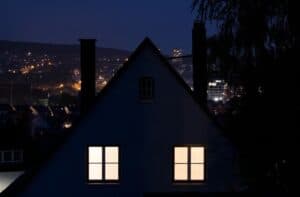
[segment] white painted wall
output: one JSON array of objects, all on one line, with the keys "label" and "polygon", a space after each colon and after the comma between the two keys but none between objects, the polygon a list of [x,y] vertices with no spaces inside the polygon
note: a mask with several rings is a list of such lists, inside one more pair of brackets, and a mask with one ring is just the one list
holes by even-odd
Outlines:
[{"label": "white painted wall", "polygon": [[25,172],[22,171],[13,171],[9,172],[0,172],[0,196],[2,191],[3,191],[12,183],[20,176]]},{"label": "white painted wall", "polygon": [[[123,73],[119,79],[99,101],[92,112],[85,118],[66,144],[62,148],[42,169],[40,173],[36,176],[21,196],[141,196],[145,192],[199,191],[227,191],[233,187],[234,179],[233,150],[229,143],[222,136],[211,121],[169,71],[162,63],[158,57],[153,57],[152,49],[148,47],[140,54],[127,71]],[[172,182],[173,160],[173,146],[184,144],[200,144],[206,146],[206,179],[202,184],[180,185]],[[92,145],[107,145],[120,145],[120,183],[115,185],[99,184],[87,184],[87,146]],[[141,103],[138,98],[138,79],[143,76],[152,76],[155,81],[155,98],[153,103]]]}]

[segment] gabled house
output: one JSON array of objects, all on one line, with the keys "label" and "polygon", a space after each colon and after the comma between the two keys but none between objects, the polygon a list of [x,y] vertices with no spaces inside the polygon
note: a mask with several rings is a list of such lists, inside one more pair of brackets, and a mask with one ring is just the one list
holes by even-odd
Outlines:
[{"label": "gabled house", "polygon": [[22,170],[24,166],[23,154],[24,150],[24,134],[21,129],[18,128],[17,123],[17,114],[15,108],[7,104],[0,104],[0,172],[4,172],[18,170]]},{"label": "gabled house", "polygon": [[222,134],[214,122],[196,100],[190,88],[162,55],[149,38],[146,38],[96,98],[95,104],[85,115],[60,147],[39,169],[32,172],[25,173],[16,183],[11,185],[6,192],[19,196],[148,196],[180,194],[186,196],[200,192],[210,192],[233,191],[237,182],[236,155],[234,148]]}]

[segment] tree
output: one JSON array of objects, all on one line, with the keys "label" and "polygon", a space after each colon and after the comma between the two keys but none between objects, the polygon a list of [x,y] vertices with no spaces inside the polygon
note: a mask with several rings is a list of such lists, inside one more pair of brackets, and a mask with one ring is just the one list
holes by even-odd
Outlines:
[{"label": "tree", "polygon": [[[251,174],[253,180],[252,186],[258,188],[268,183],[256,181],[258,180],[267,180],[265,177],[271,166],[287,155],[290,150],[289,140],[291,139],[291,120],[296,119],[298,113],[291,110],[293,106],[287,107],[288,103],[298,104],[293,102],[293,97],[284,92],[293,92],[298,89],[296,79],[297,78],[296,69],[292,61],[297,60],[296,53],[298,42],[298,35],[296,21],[295,1],[287,0],[192,0],[192,7],[198,14],[199,19],[205,21],[216,21],[219,26],[219,31],[217,36],[222,39],[222,43],[228,43],[225,48],[219,42],[221,57],[223,62],[228,62],[228,51],[230,51],[235,60],[238,60],[238,65],[244,69],[240,74],[246,90],[246,95],[241,109],[242,113],[236,118],[229,129],[233,133],[233,137],[236,141],[242,153],[248,156],[246,163],[256,166],[256,174]],[[281,148],[278,148],[278,144],[282,144]]]}]

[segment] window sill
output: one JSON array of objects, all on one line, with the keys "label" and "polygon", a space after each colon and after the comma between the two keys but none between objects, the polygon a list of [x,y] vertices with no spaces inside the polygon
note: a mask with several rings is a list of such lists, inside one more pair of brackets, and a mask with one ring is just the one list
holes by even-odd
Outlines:
[{"label": "window sill", "polygon": [[197,185],[195,186],[203,185],[205,184],[205,180],[201,181],[173,181],[173,185],[176,186],[190,186]]},{"label": "window sill", "polygon": [[103,182],[99,181],[88,181],[87,184],[90,185],[120,185],[120,184],[119,180],[118,182],[116,181],[104,181],[106,182],[102,181]]}]

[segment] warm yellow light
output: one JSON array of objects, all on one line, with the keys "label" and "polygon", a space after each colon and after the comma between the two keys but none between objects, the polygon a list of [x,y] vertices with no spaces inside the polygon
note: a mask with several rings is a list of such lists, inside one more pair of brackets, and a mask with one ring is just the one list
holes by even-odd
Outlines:
[{"label": "warm yellow light", "polygon": [[89,147],[89,163],[102,163],[102,147]]},{"label": "warm yellow light", "polygon": [[174,150],[174,180],[177,181],[200,181],[204,180],[204,172],[205,174],[204,165],[205,160],[204,153],[204,147],[191,146],[188,146],[184,147],[175,147]]},{"label": "warm yellow light", "polygon": [[191,163],[203,163],[204,161],[204,147],[191,147]]},{"label": "warm yellow light", "polygon": [[204,164],[191,164],[191,180],[204,180]]},{"label": "warm yellow light", "polygon": [[62,83],[60,84],[59,84],[58,88],[61,88],[59,89],[64,88],[64,84]]},{"label": "warm yellow light", "polygon": [[175,164],[174,169],[174,179],[177,180],[187,180],[188,178],[188,147],[175,147],[174,152],[174,160]]},{"label": "warm yellow light", "polygon": [[118,168],[119,168],[118,164],[106,164],[105,167],[105,180],[117,180],[119,179],[119,175]]},{"label": "warm yellow light", "polygon": [[176,147],[175,150],[175,163],[187,163],[188,161],[188,147]]},{"label": "warm yellow light", "polygon": [[89,180],[102,180],[102,164],[89,164]]},{"label": "warm yellow light", "polygon": [[70,122],[65,122],[63,125],[64,128],[67,129],[71,128],[72,127],[72,123]]},{"label": "warm yellow light", "polygon": [[108,180],[118,180],[119,178],[119,174],[118,170],[119,166],[118,161],[119,163],[119,148],[117,147],[105,147],[105,179]]},{"label": "warm yellow light", "polygon": [[77,81],[79,82],[76,82],[72,84],[72,88],[77,91],[80,91],[81,89],[81,81]]},{"label": "warm yellow light", "polygon": [[67,106],[66,107],[65,105],[64,110],[66,114],[71,114],[71,112]]},{"label": "warm yellow light", "polygon": [[108,163],[118,163],[119,151],[118,147],[105,147],[105,162]]},{"label": "warm yellow light", "polygon": [[204,147],[191,147],[191,180],[204,180],[204,160],[205,162],[204,155]]},{"label": "warm yellow light", "polygon": [[94,147],[89,147],[89,180],[118,180],[119,178],[119,147],[114,146],[102,147],[92,146]]},{"label": "warm yellow light", "polygon": [[107,85],[107,81],[105,79],[102,83],[103,86],[106,86]]},{"label": "warm yellow light", "polygon": [[88,176],[89,180],[102,180],[102,147],[89,147],[88,151],[89,157],[89,164],[88,168],[89,168]]},{"label": "warm yellow light", "polygon": [[188,165],[186,164],[175,164],[174,170],[174,174],[175,176],[174,175],[175,180],[188,180]]},{"label": "warm yellow light", "polygon": [[20,71],[23,75],[28,74],[30,71],[30,67],[24,66],[26,67],[21,68]]}]

